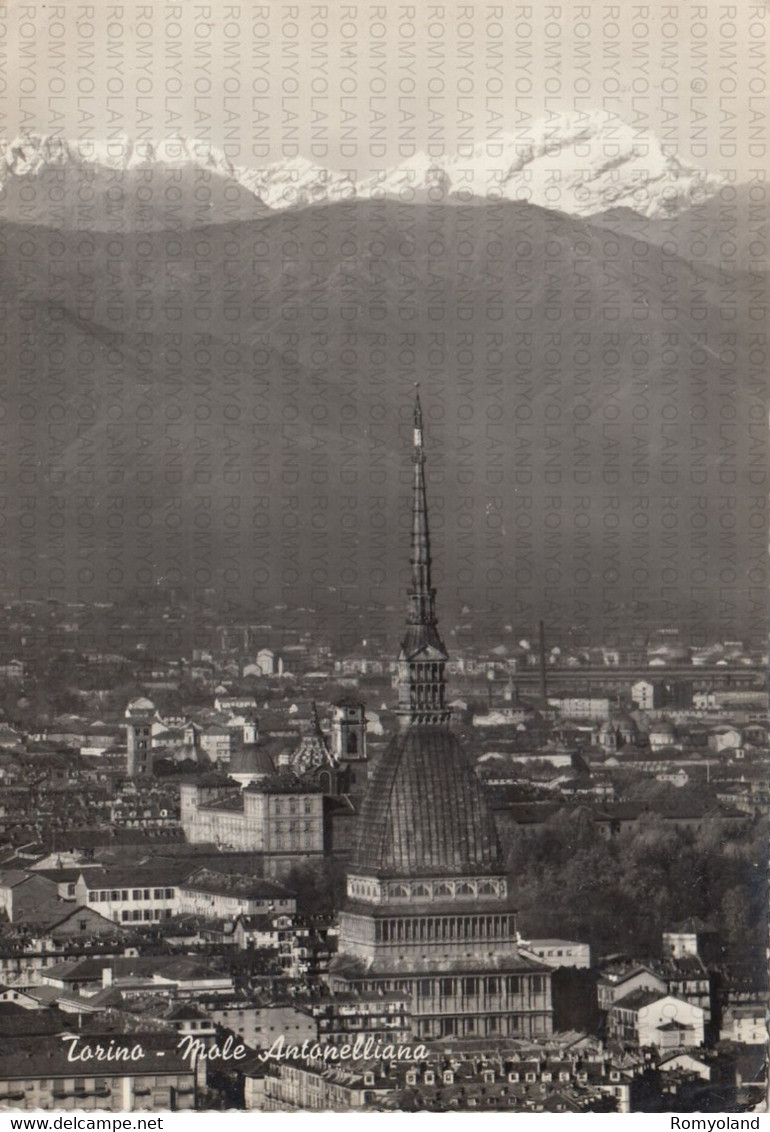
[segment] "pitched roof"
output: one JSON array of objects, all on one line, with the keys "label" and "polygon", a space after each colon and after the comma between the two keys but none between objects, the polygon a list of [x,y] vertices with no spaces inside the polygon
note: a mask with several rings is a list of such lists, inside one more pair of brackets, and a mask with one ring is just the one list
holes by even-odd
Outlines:
[{"label": "pitched roof", "polygon": [[85,869],[79,874],[82,878],[85,888],[90,891],[111,888],[154,887],[177,884],[190,872],[190,863],[180,862],[159,864],[151,867],[146,865],[109,867],[97,869],[91,868]]},{"label": "pitched roof", "polygon": [[46,968],[43,973],[45,977],[67,982],[101,982],[103,969],[110,965],[110,960],[107,956],[102,958],[90,958],[64,961]]},{"label": "pitched roof", "polygon": [[665,930],[666,933],[677,934],[700,934],[713,933],[714,929],[699,917],[690,917],[686,919],[678,922]]},{"label": "pitched roof", "polygon": [[666,992],[658,990],[652,990],[644,988],[635,990],[615,1001],[612,1005],[610,1009],[624,1009],[637,1010],[667,997]]},{"label": "pitched roof", "polygon": [[244,792],[254,792],[262,794],[275,794],[298,795],[321,793],[321,789],[318,784],[300,777],[292,772],[287,771],[270,778],[265,778],[258,782],[253,782],[245,787]]},{"label": "pitched roof", "polygon": [[220,895],[237,896],[246,899],[274,898],[281,899],[291,898],[295,893],[277,882],[254,876],[221,872],[204,867],[193,872],[183,884],[184,888]]},{"label": "pitched roof", "polygon": [[0,1042],[5,1038],[20,1039],[28,1035],[42,1036],[60,1033],[64,1030],[69,1029],[71,1024],[68,1018],[57,1010],[47,1008],[35,1009],[26,1009],[10,1004],[1,1003],[0,1008]]},{"label": "pitched roof", "polygon": [[44,877],[57,883],[73,883],[77,881],[83,869],[76,867],[70,868],[57,868],[33,869],[34,875],[39,875]]},{"label": "pitched roof", "polygon": [[[70,1033],[72,1039],[79,1038],[82,1045],[94,1046],[99,1043],[108,1048],[125,1048],[141,1050],[141,1056],[132,1058],[130,1062],[105,1060],[99,1062],[99,1077],[142,1076],[164,1074],[183,1074],[192,1080],[193,1072],[190,1062],[177,1047],[178,1039],[177,1035],[144,1032],[120,1033],[114,1031],[101,1034],[89,1031],[83,1034]],[[55,1035],[0,1040],[0,1079],[18,1081],[42,1077],[73,1077],[73,1065],[68,1057],[70,1042],[63,1041],[60,1033]],[[164,1060],[158,1060],[161,1053]]]},{"label": "pitched roof", "polygon": [[57,910],[50,909],[50,918],[45,917],[38,921],[41,928],[47,931],[52,931],[67,923],[71,919],[82,916],[87,913],[85,934],[90,934],[94,932],[93,919],[97,918],[112,930],[120,930],[123,925],[117,925],[107,917],[89,905],[75,905],[70,903],[59,905]]},{"label": "pitched roof", "polygon": [[[0,887],[13,889],[29,882],[38,874],[30,871],[11,869],[5,869],[0,872]],[[47,880],[44,876],[42,879]]]},{"label": "pitched roof", "polygon": [[61,992],[58,988],[53,987],[46,985],[24,987],[24,993],[39,1002],[50,1004],[56,1000]]},{"label": "pitched roof", "polygon": [[238,918],[238,922],[243,930],[247,932],[252,931],[260,931],[267,932],[277,930],[288,930],[279,926],[279,922],[290,914],[282,911],[281,913],[267,913],[241,914]]}]

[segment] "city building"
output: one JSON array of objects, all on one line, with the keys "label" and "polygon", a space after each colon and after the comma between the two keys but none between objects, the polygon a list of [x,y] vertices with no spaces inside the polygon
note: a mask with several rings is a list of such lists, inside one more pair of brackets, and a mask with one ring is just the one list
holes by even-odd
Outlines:
[{"label": "city building", "polygon": [[276,657],[274,651],[268,648],[262,648],[257,653],[255,663],[258,670],[261,675],[272,675],[276,673]]},{"label": "city building", "polygon": [[597,984],[597,997],[599,1010],[608,1011],[615,1002],[639,990],[656,991],[662,994],[667,990],[665,979],[648,965],[621,963],[615,967],[604,968]]},{"label": "city building", "polygon": [[716,934],[712,927],[697,917],[692,917],[675,925],[663,932],[662,940],[664,953],[678,959],[688,956],[697,956],[702,957],[706,954],[714,952],[716,944]]},{"label": "city building", "polygon": [[650,748],[654,752],[668,748],[673,747],[677,744],[677,734],[674,725],[668,720],[662,719],[656,721],[650,725],[648,733],[648,739]]},{"label": "city building", "polygon": [[323,856],[325,846],[324,796],[319,787],[288,773],[260,779],[241,789],[222,776],[212,775],[181,786],[181,825],[189,843],[212,843],[221,848],[253,851],[275,859],[275,867],[301,859]]},{"label": "city building", "polygon": [[742,745],[742,735],[739,728],[729,725],[723,725],[713,729],[709,735],[708,740],[708,746],[712,749],[718,752],[734,749],[740,749]]},{"label": "city building", "polygon": [[129,703],[125,711],[127,739],[127,761],[126,768],[128,776],[132,778],[152,773],[152,729],[155,712],[155,706],[151,700],[142,697]]},{"label": "city building", "polygon": [[720,689],[711,689],[695,693],[693,697],[693,707],[716,712],[720,710],[735,710],[742,707],[758,707],[767,706],[767,692],[764,688],[745,689],[724,688]]},{"label": "city building", "polygon": [[228,874],[204,867],[193,872],[179,887],[179,910],[181,914],[203,915],[209,917],[222,917],[271,913],[292,913],[296,911],[296,899],[294,894],[276,882],[258,877]]},{"label": "city building", "polygon": [[263,998],[253,995],[243,995],[224,998],[204,999],[198,1003],[200,1009],[212,1022],[236,1035],[239,1040],[253,1049],[263,1050],[271,1047],[279,1035],[288,1043],[301,1045],[306,1040],[312,1041],[317,1039],[318,1026],[307,1004],[270,997]]},{"label": "city building", "polygon": [[42,908],[47,908],[58,900],[58,885],[47,877],[27,870],[9,869],[0,872],[0,911],[4,912],[10,922],[16,922],[40,918]]},{"label": "city building", "polygon": [[608,1012],[607,1025],[608,1037],[636,1048],[655,1047],[663,1054],[676,1049],[701,1046],[704,1039],[704,1010],[698,1006],[660,991],[639,989],[613,1002]]},{"label": "city building", "polygon": [[243,1074],[247,1109],[273,1111],[361,1109],[365,1111],[506,1112],[630,1112],[633,1108],[636,1080],[646,1064],[641,1055],[625,1052],[615,1061],[593,1040],[572,1034],[562,1043],[547,1041],[530,1045],[521,1041],[491,1048],[476,1042],[431,1048],[420,1061],[396,1061],[390,1056],[361,1062],[350,1059],[331,1064],[317,1055],[265,1066],[256,1061],[246,1065]]},{"label": "city building", "polygon": [[282,1111],[354,1111],[377,1106],[397,1090],[397,1080],[383,1076],[381,1062],[366,1063],[361,1061],[337,1066],[321,1058],[304,1058],[261,1066],[245,1076],[244,1085],[245,1108],[249,1111],[277,1112]]},{"label": "city building", "polygon": [[230,763],[232,737],[229,728],[223,725],[213,723],[201,729],[199,743],[201,749],[212,763]]},{"label": "city building", "polygon": [[566,697],[548,697],[548,706],[555,709],[561,715],[567,718],[582,719],[597,721],[608,720],[611,709],[609,697],[603,696],[568,696]]},{"label": "city building", "polygon": [[86,1008],[99,1008],[103,1005],[98,996],[107,997],[108,1004],[114,1003],[114,995],[107,995],[107,991],[117,991],[126,999],[141,998],[149,994],[172,999],[197,999],[201,996],[232,996],[234,990],[233,977],[192,957],[162,955],[115,957],[97,955],[90,958],[62,962],[46,969],[39,977],[42,984],[68,993],[72,1006],[78,1002],[70,996],[75,995]]},{"label": "city building", "polygon": [[216,696],[214,700],[214,707],[216,712],[226,713],[245,712],[254,713],[257,708],[257,703],[253,696],[233,696],[222,693]]},{"label": "city building", "polygon": [[725,1008],[722,1017],[720,1031],[720,1039],[748,1045],[766,1046],[768,1037],[767,1024],[767,1012],[766,1003],[759,1003],[744,1005],[732,1005]]},{"label": "city building", "polygon": [[87,868],[82,870],[75,886],[75,897],[79,903],[91,907],[108,919],[121,924],[157,923],[170,918],[179,911],[179,899],[178,884],[185,866],[171,868],[147,867],[116,867],[103,869]]},{"label": "city building", "polygon": [[364,1042],[370,1038],[376,1041],[408,1045],[412,1040],[411,1003],[409,993],[346,993],[327,995],[309,1001],[308,1007],[317,1025],[318,1039],[336,1045],[353,1044],[358,1040]]},{"label": "city building", "polygon": [[[190,1111],[195,1108],[195,1068],[177,1047],[177,1035],[138,1031],[128,1034],[112,1032],[101,1034],[92,1032],[73,1034],[69,1041],[62,1040],[61,1034],[20,1038],[0,1049],[0,1109],[125,1112]],[[92,1060],[70,1060],[71,1052],[82,1055],[87,1049],[92,1053]],[[115,1050],[128,1050],[131,1058],[115,1057]],[[99,1047],[104,1053],[103,1060],[97,1060],[94,1052]]]},{"label": "city building", "polygon": [[[180,821],[187,841],[261,853],[274,863],[267,868],[281,869],[299,860],[343,849],[345,812],[355,813],[352,797],[361,797],[367,780],[366,714],[362,703],[344,698],[332,706],[331,734],[323,733],[315,703],[309,725],[293,748],[287,747],[277,759],[277,767],[265,748],[259,744],[256,723],[248,720],[242,725],[242,741],[233,744],[226,776],[214,772],[180,785]],[[224,728],[230,744],[231,730]]]},{"label": "city building", "polygon": [[444,670],[448,655],[437,626],[428,527],[422,416],[418,397],[414,413],[411,572],[406,629],[399,654],[397,679],[399,731],[377,761],[368,784],[359,819],[358,835],[347,878],[347,897],[340,921],[339,953],[330,966],[331,989],[365,992],[410,992],[414,1034],[419,1039],[459,1036],[548,1035],[552,1028],[551,973],[546,965],[521,955],[517,946],[515,910],[510,901],[505,864],[493,817],[481,785],[450,725]]},{"label": "city building", "polygon": [[631,698],[636,707],[641,710],[654,710],[663,706],[665,699],[665,688],[662,682],[639,679],[631,685]]}]

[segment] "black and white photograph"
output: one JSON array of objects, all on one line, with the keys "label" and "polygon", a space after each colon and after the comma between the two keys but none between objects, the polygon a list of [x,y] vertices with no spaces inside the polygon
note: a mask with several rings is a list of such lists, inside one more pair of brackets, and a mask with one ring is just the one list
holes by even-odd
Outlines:
[{"label": "black and white photograph", "polygon": [[[755,1129],[766,1106],[770,724],[768,717],[768,283],[769,13],[766,3],[445,2],[10,2],[0,19],[0,1114],[50,1112],[49,1128],[97,1128],[98,1114],[135,1114],[131,1128],[164,1128],[157,1114],[375,1113],[674,1114],[659,1127]],[[54,1114],[80,1114],[92,1123],[54,1125]]]}]

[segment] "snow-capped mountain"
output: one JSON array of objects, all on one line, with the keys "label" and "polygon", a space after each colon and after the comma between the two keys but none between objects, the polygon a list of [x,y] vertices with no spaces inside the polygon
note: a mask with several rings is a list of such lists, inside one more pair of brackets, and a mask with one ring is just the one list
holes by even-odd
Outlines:
[{"label": "snow-capped mountain", "polygon": [[34,176],[49,167],[67,165],[72,163],[122,170],[144,168],[155,164],[174,165],[196,165],[212,168],[225,175],[232,175],[233,169],[225,156],[208,143],[191,139],[165,139],[155,142],[145,141],[135,142],[126,136],[108,141],[89,140],[72,141],[57,137],[30,135],[10,141],[0,141],[0,183],[4,183],[9,176]]},{"label": "snow-capped mountain", "polygon": [[636,131],[620,120],[606,121],[602,114],[562,117],[536,123],[526,134],[506,135],[501,141],[477,146],[469,156],[457,156],[439,163],[422,157],[403,163],[378,184],[379,191],[389,195],[401,195],[409,188],[431,190],[434,200],[441,186],[456,195],[467,195],[470,189],[475,196],[490,199],[520,200],[585,218],[621,206],[645,216],[671,215],[717,193],[721,181],[702,170],[683,165],[677,158],[666,154],[654,133]]},{"label": "snow-capped mountain", "polygon": [[[280,483],[289,456],[303,478],[328,483],[328,537],[323,562],[332,580],[357,560],[361,584],[319,600],[316,582],[300,569],[293,602],[318,608],[326,624],[347,624],[350,608],[372,601],[365,543],[383,560],[383,605],[397,601],[404,533],[393,528],[380,551],[363,516],[376,491],[384,513],[399,516],[402,503],[403,406],[421,376],[436,414],[432,463],[442,475],[445,523],[436,534],[445,575],[458,577],[467,564],[460,522],[467,464],[495,469],[499,504],[486,503],[505,531],[517,530],[523,482],[534,514],[546,516],[556,489],[566,509],[585,509],[598,532],[609,489],[620,501],[618,543],[595,538],[590,555],[567,523],[554,546],[549,523],[533,523],[532,539],[511,539],[510,569],[494,605],[484,579],[498,572],[498,542],[474,537],[475,580],[464,593],[497,625],[501,609],[527,623],[537,609],[567,625],[586,618],[599,635],[617,633],[621,610],[638,607],[647,621],[711,624],[726,633],[720,578],[736,558],[752,562],[750,506],[757,453],[724,428],[719,397],[766,407],[751,353],[762,267],[731,271],[722,260],[728,230],[737,263],[753,264],[765,215],[741,185],[727,210],[719,192],[698,209],[682,207],[718,184],[664,154],[654,138],[592,119],[539,129],[439,161],[426,153],[358,183],[302,160],[243,170],[200,141],[82,145],[32,137],[6,147],[0,159],[0,307],[8,340],[3,375],[10,421],[26,421],[33,384],[35,427],[7,428],[3,451],[11,483],[38,468],[29,492],[41,516],[60,498],[64,514],[77,516],[84,506],[80,475],[87,459],[95,484],[118,484],[125,543],[113,531],[111,492],[93,492],[94,599],[130,595],[147,565],[147,482],[152,494],[151,579],[199,592],[199,573],[210,561],[213,592],[250,611],[285,599],[286,540],[267,539],[249,517],[251,483]],[[643,482],[652,515],[676,492],[684,526],[696,495],[716,508],[723,482],[735,484],[736,538],[725,543],[713,522],[697,552],[703,595],[693,598],[691,539],[665,550],[680,582],[660,594],[661,526],[653,523],[640,544],[632,504]],[[67,554],[62,592],[74,602],[82,592],[77,522],[63,545],[58,526],[40,521],[34,542],[40,561],[57,566]],[[548,581],[555,554],[599,577],[617,553],[617,583],[587,589]],[[354,459],[364,538],[357,559],[346,539],[346,497],[332,486],[346,482]],[[313,491],[297,488],[298,559],[316,557]],[[10,538],[6,550],[7,593],[18,594],[31,552],[23,540]],[[758,621],[757,600],[747,587],[736,587],[735,625]],[[212,502],[210,542],[197,536],[202,492]],[[242,486],[241,525],[234,528],[230,469]],[[8,529],[21,530],[21,495],[10,493]],[[340,425],[352,408],[360,421],[340,444]],[[50,570],[43,567],[34,594],[48,599]],[[414,343],[411,364],[400,361],[404,331]],[[634,563],[649,563],[649,583],[637,585]],[[345,360],[351,333],[359,341],[354,364]],[[474,349],[452,348],[463,335]]]},{"label": "snow-capped mountain", "polygon": [[0,192],[14,178],[36,177],[48,168],[72,164],[124,170],[176,166],[205,167],[234,182],[271,210],[354,197],[454,203],[470,199],[520,200],[583,217],[623,207],[647,217],[672,215],[717,193],[720,180],[665,153],[655,134],[634,130],[627,123],[598,114],[559,117],[537,123],[529,130],[476,146],[472,152],[437,159],[421,152],[385,172],[357,181],[300,157],[257,168],[238,167],[210,143],[189,138],[136,142],[126,138],[105,142],[73,142],[55,138],[31,136],[0,144]]}]

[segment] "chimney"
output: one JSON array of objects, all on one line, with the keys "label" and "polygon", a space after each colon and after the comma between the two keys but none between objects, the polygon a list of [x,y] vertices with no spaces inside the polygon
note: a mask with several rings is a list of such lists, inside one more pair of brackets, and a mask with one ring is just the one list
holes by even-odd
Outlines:
[{"label": "chimney", "polygon": [[547,706],[547,681],[546,658],[546,646],[544,620],[539,620],[539,654],[540,676],[540,695],[543,708]]}]

